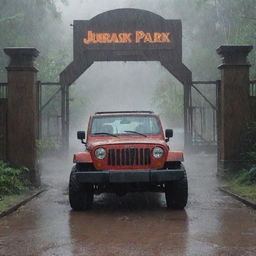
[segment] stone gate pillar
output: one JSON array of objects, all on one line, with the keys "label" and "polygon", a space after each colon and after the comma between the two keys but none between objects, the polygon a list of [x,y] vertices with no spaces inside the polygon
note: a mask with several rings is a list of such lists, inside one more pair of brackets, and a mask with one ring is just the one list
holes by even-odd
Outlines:
[{"label": "stone gate pillar", "polygon": [[218,164],[219,175],[223,173],[224,169],[232,169],[236,170],[239,169],[241,163],[242,143],[242,136],[250,118],[249,93],[249,71],[250,65],[247,59],[248,54],[252,50],[253,46],[222,46],[217,49],[217,53],[223,58],[223,63],[218,67],[221,71],[221,83],[219,95],[220,96],[219,103],[219,109],[220,121],[218,129],[219,133]]},{"label": "stone gate pillar", "polygon": [[37,167],[36,147],[37,131],[37,111],[36,92],[37,70],[34,66],[34,60],[39,54],[38,50],[34,48],[5,48],[4,51],[10,58],[10,62],[7,68],[8,76],[8,115],[7,113],[8,121],[7,150],[7,157],[10,164],[15,167],[27,167],[30,171],[30,176],[31,180],[34,185],[40,185],[40,180],[39,171]]}]

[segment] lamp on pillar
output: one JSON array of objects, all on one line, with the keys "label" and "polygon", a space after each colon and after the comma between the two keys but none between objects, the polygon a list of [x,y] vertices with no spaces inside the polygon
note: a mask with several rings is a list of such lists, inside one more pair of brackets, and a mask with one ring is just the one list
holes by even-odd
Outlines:
[{"label": "lamp on pillar", "polygon": [[30,171],[31,182],[35,185],[40,185],[40,178],[39,171],[37,167],[36,144],[37,134],[37,111],[36,92],[37,70],[34,66],[34,60],[39,54],[38,50],[34,48],[5,48],[4,51],[11,59],[7,68],[8,76],[8,130],[7,143],[8,147],[7,152],[7,157],[10,164],[15,167],[27,167]]},{"label": "lamp on pillar", "polygon": [[248,54],[252,50],[253,46],[222,46],[217,49],[217,53],[222,57],[223,63],[218,67],[221,71],[221,83],[219,104],[219,108],[220,122],[218,128],[219,139],[218,158],[218,170],[221,175],[225,169],[239,169],[242,163],[241,159],[242,147],[242,135],[245,130],[250,119],[250,109],[248,97],[249,95],[249,73],[250,65],[247,59]]}]

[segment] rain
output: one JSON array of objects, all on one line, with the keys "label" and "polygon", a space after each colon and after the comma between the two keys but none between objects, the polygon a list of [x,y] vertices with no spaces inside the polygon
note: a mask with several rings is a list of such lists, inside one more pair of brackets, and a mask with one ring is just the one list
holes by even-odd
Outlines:
[{"label": "rain", "polygon": [[256,255],[256,69],[255,33],[256,29],[256,0],[97,0],[0,0],[0,244],[0,256],[107,255],[143,256],[168,255],[186,256],[211,255],[252,256]]}]

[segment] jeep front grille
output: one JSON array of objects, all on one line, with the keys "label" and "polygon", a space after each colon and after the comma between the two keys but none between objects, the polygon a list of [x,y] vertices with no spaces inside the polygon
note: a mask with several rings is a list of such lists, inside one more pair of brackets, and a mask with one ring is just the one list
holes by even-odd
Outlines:
[{"label": "jeep front grille", "polygon": [[108,149],[108,165],[111,166],[140,166],[149,165],[151,164],[151,160],[150,149],[148,148],[128,148],[124,149]]}]

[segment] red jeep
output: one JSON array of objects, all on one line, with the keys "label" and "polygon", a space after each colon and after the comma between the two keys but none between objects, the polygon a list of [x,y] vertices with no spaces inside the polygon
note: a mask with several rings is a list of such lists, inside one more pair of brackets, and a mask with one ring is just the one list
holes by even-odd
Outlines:
[{"label": "red jeep", "polygon": [[86,147],[85,151],[74,155],[74,161],[75,165],[72,169],[70,176],[69,187],[69,198],[71,207],[75,210],[85,210],[90,208],[93,202],[93,195],[108,192],[123,195],[129,192],[141,192],[145,191],[158,192],[165,192],[167,205],[168,208],[183,209],[187,203],[188,189],[186,172],[181,162],[183,161],[183,153],[171,151],[167,143],[173,135],[172,129],[167,129],[164,135],[161,123],[158,115],[148,111],[128,111],[126,112],[98,112],[94,115],[90,117],[89,122],[86,142],[84,142],[85,136],[85,132],[81,131],[77,133],[77,136]]}]

